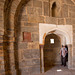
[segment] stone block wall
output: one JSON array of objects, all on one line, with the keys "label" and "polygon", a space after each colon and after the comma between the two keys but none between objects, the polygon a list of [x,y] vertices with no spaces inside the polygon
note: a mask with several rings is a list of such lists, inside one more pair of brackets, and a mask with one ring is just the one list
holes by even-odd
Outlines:
[{"label": "stone block wall", "polygon": [[[19,43],[22,44],[22,48],[20,45],[19,47],[20,50],[19,51],[22,56],[21,57],[20,55],[19,57],[22,58],[19,60],[23,60],[27,62],[27,59],[29,59],[30,62],[34,60],[33,59],[32,55],[36,56],[35,55],[36,50],[37,51],[40,52],[39,49],[39,42],[38,44],[39,40],[39,23],[46,23],[50,24],[63,25],[73,25],[74,21],[73,22],[74,18],[74,14],[73,16],[74,10],[74,2],[70,0],[69,1],[67,0],[60,0],[62,1],[58,0],[50,0],[50,2],[46,0],[32,0],[25,6],[24,6],[22,10],[20,22],[21,26],[21,31],[19,39]],[[53,2],[56,2],[57,8],[59,12],[59,15],[55,16],[57,17],[52,17],[51,13],[52,9],[51,11],[52,6],[51,6]],[[30,32],[31,34],[31,42],[26,42],[24,45],[23,42],[24,44],[23,39],[22,33],[25,32]],[[32,57],[30,58],[26,58],[26,56],[23,56],[25,54],[24,51],[27,51],[25,52],[29,54],[26,54],[26,55],[30,55],[28,57]],[[40,70],[40,63],[37,68],[39,68],[39,72]],[[37,57],[34,59],[38,59],[39,58],[40,59],[40,54],[38,58]],[[22,64],[25,62],[20,61],[20,64]],[[30,65],[25,66],[28,67],[30,67]],[[33,63],[31,66],[33,67]],[[37,55],[38,57],[39,52]],[[37,61],[40,62],[40,60]],[[35,68],[37,66],[36,64]],[[37,43],[36,45],[34,44]],[[31,52],[34,51],[33,53]],[[23,53],[24,53],[24,54],[21,54]],[[20,67],[22,67],[21,65]],[[24,47],[25,46],[27,47]]]},{"label": "stone block wall", "polygon": [[[4,70],[8,71],[7,68],[4,67],[4,65],[7,65],[7,67],[10,67],[12,72],[14,72],[11,74],[15,74],[14,70],[16,71],[18,70],[17,67],[21,70],[21,73],[22,75],[27,74],[32,75],[36,73],[40,73],[40,58],[39,41],[39,23],[44,23],[60,25],[73,25],[73,44],[72,48],[73,48],[71,56],[73,59],[70,63],[72,62],[71,67],[71,68],[75,68],[74,65],[75,67],[75,50],[74,46],[75,40],[74,42],[75,34],[75,1],[73,0],[50,0],[50,3],[49,0],[21,0],[23,1],[17,0],[0,0],[0,31],[1,31],[0,34],[0,64],[0,74],[3,74]],[[31,34],[31,42],[24,42],[23,39],[23,32],[30,32]],[[53,2],[56,2],[58,13],[59,14],[55,17],[52,17],[52,10],[51,10]],[[20,31],[15,34],[20,36],[15,40],[13,40],[17,37],[15,36],[14,35],[15,30],[16,30]],[[5,59],[10,60],[10,66],[8,65],[6,64],[9,64],[5,62],[9,62]],[[15,15],[16,13],[20,12],[21,13],[17,16]],[[15,21],[18,16],[20,16],[17,20],[17,22]],[[17,27],[15,27],[15,23],[17,24]],[[17,40],[18,40],[18,42],[14,42]],[[7,58],[4,58],[6,55],[7,57]],[[16,61],[19,63],[17,65]],[[23,7],[22,9],[19,7]],[[27,1],[29,1],[30,2],[25,2]],[[18,27],[19,24],[20,27]],[[8,57],[9,57],[9,59],[7,59]],[[6,11],[3,10],[5,9]],[[19,61],[17,61],[18,60],[19,58]],[[4,44],[3,42],[4,40]],[[15,43],[15,47],[14,45]],[[7,74],[9,74],[8,72]],[[25,6],[24,4],[25,3]],[[18,10],[19,9],[21,10]]]},{"label": "stone block wall", "polygon": [[[18,48],[19,56],[19,64],[20,66],[19,67],[21,70],[22,75],[27,74],[28,75],[39,74],[40,72],[40,57],[39,42],[39,23],[37,22],[43,22],[44,20],[42,16],[41,17],[42,11],[42,2],[41,1],[33,0],[35,1],[31,0],[25,7],[23,7],[22,13],[19,15],[21,15],[19,23],[20,23],[20,27],[21,27],[20,33],[18,38],[19,38]],[[30,38],[31,36],[31,41],[27,42],[26,43],[23,39],[23,32],[27,32],[31,33]]]}]

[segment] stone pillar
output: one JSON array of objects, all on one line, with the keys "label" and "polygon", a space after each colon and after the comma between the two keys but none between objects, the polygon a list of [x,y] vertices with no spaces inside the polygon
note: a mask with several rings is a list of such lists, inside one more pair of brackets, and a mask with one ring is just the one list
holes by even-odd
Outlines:
[{"label": "stone pillar", "polygon": [[44,56],[43,49],[44,45],[40,45],[40,49],[41,55],[41,72],[44,73]]},{"label": "stone pillar", "polygon": [[0,75],[5,75],[5,71],[4,62],[4,58],[3,45],[3,35],[0,34]]},{"label": "stone pillar", "polygon": [[72,57],[73,59],[72,54],[72,45],[70,44],[68,44],[68,68],[71,69],[72,69],[72,62],[73,64]]},{"label": "stone pillar", "polygon": [[8,75],[15,75],[16,73],[15,66],[14,53],[14,36],[6,35],[6,33],[3,37],[3,45],[4,59],[4,64],[5,68],[4,66],[5,70],[5,74]]}]

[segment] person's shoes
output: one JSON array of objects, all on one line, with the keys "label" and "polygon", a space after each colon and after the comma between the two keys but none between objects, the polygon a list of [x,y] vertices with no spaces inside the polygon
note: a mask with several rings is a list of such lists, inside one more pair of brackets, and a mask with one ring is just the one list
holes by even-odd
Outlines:
[{"label": "person's shoes", "polygon": [[60,65],[63,66],[63,64]]},{"label": "person's shoes", "polygon": [[66,66],[65,64],[64,67]]}]

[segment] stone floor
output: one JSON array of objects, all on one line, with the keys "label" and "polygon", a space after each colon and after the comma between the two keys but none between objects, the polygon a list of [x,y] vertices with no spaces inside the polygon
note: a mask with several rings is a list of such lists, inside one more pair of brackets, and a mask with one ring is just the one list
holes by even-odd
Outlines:
[{"label": "stone floor", "polygon": [[37,75],[75,75],[75,70],[70,70],[66,67],[62,66],[55,66],[53,67],[49,70],[44,73],[40,74]]}]

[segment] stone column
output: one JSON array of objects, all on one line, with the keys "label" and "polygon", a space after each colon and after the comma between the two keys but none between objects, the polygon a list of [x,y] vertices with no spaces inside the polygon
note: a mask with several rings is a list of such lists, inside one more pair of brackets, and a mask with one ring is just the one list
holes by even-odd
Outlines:
[{"label": "stone column", "polygon": [[5,71],[4,62],[4,58],[3,45],[3,34],[2,36],[0,32],[0,75],[5,75]]},{"label": "stone column", "polygon": [[4,55],[4,59],[5,73],[7,75],[15,75],[16,73],[15,66],[14,53],[14,36],[12,35],[7,34],[7,36],[5,32],[5,35],[3,37],[3,49]]},{"label": "stone column", "polygon": [[41,55],[41,72],[44,73],[44,56],[43,49],[44,45],[40,45],[40,49]]},{"label": "stone column", "polygon": [[73,59],[72,54],[72,45],[70,44],[68,44],[68,68],[71,69],[72,69],[72,62],[73,64],[72,57]]}]

